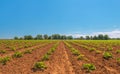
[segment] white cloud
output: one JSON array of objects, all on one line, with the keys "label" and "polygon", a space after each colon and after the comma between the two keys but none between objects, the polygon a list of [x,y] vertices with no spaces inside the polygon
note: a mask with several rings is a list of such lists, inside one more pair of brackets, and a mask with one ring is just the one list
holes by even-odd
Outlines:
[{"label": "white cloud", "polygon": [[85,37],[87,35],[76,33],[74,34],[67,34],[67,36],[73,36],[74,38],[78,38],[82,36]]},{"label": "white cloud", "polygon": [[109,37],[114,38],[120,38],[120,30],[112,30],[114,31],[106,32],[99,32],[93,33],[93,35],[104,34],[102,35],[107,34]]},{"label": "white cloud", "polygon": [[[112,30],[114,31],[106,32],[95,32],[91,34],[89,34],[87,35],[91,36],[102,34],[105,35],[106,34],[111,38],[120,38],[120,30]],[[66,34],[67,36],[71,35],[75,38],[77,38],[81,36],[85,37],[87,34],[85,34],[76,33],[74,34]]]}]

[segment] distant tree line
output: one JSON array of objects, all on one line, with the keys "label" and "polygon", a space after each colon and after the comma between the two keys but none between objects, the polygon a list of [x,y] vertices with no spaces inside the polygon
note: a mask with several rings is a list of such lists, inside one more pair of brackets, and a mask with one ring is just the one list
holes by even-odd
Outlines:
[{"label": "distant tree line", "polygon": [[37,35],[36,36],[36,37],[31,36],[33,35],[26,35],[23,37],[17,37],[17,36],[13,38],[16,40],[74,40],[72,39],[79,40],[111,40],[109,39],[114,40],[120,40],[120,38],[111,38],[107,35],[99,34],[100,35],[90,36],[86,36],[84,37],[82,36],[78,38],[73,38],[73,36],[69,36],[57,34],[53,34],[49,36],[50,35],[44,34],[45,35],[39,34]]},{"label": "distant tree line", "polygon": [[72,40],[74,38],[71,36],[62,35],[58,34],[54,34],[50,36],[46,35],[48,34],[41,35],[43,34],[39,34],[35,37],[34,37],[31,35],[25,35],[24,37],[20,37],[20,38],[16,36],[13,38],[16,40],[61,40],[59,39],[64,40]]},{"label": "distant tree line", "polygon": [[76,39],[85,40],[109,40],[111,38],[107,35],[99,34],[98,36],[94,35],[96,36],[88,36],[84,37],[82,36],[79,38]]}]

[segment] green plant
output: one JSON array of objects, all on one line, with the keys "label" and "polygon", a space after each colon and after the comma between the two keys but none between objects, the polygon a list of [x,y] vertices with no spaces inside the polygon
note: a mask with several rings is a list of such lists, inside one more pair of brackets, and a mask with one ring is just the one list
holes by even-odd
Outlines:
[{"label": "green plant", "polygon": [[112,58],[112,56],[113,58],[112,53],[108,52],[104,52],[103,54],[103,58],[108,59]]},{"label": "green plant", "polygon": [[10,46],[6,46],[6,48],[10,48]]},{"label": "green plant", "polygon": [[90,72],[96,69],[95,65],[93,64],[86,63],[88,64],[83,64],[83,69],[86,69],[88,73],[89,72]]},{"label": "green plant", "polygon": [[116,53],[119,54],[120,52],[120,50],[116,50]]},{"label": "green plant", "polygon": [[90,48],[89,51],[91,52],[97,50],[94,48]]},{"label": "green plant", "polygon": [[106,50],[108,51],[112,51],[113,49],[114,48],[110,47]]},{"label": "green plant", "polygon": [[51,48],[50,51],[53,52],[55,51],[55,48]]},{"label": "green plant", "polygon": [[48,50],[47,55],[51,55],[52,53],[53,52],[49,51]]},{"label": "green plant", "polygon": [[22,57],[24,55],[20,52],[15,52],[13,55],[13,57],[18,58]]},{"label": "green plant", "polygon": [[73,48],[71,50],[73,55],[79,56],[80,55],[79,51]]},{"label": "green plant", "polygon": [[12,51],[16,51],[16,48],[14,47],[11,48]]},{"label": "green plant", "polygon": [[101,52],[102,51],[96,50],[96,54],[100,54]]},{"label": "green plant", "polygon": [[47,54],[45,54],[42,59],[42,61],[49,60],[49,55]]},{"label": "green plant", "polygon": [[10,61],[10,57],[7,56],[3,58],[0,58],[0,63],[3,63],[1,64],[6,65],[7,62]]},{"label": "green plant", "polygon": [[25,49],[24,54],[31,54],[32,52],[32,50],[26,50]]},{"label": "green plant", "polygon": [[84,55],[80,55],[76,58],[79,60],[83,60],[84,59]]},{"label": "green plant", "polygon": [[4,53],[2,54],[6,53],[6,50],[0,50],[0,53]]},{"label": "green plant", "polygon": [[117,58],[116,60],[118,65],[120,65],[120,58]]},{"label": "green plant", "polygon": [[36,49],[33,49],[35,48],[31,49],[33,51]]},{"label": "green plant", "polygon": [[35,63],[33,68],[36,69],[38,69],[43,70],[47,68],[47,67],[44,62],[37,62]]},{"label": "green plant", "polygon": [[24,48],[28,48],[30,46],[26,45],[25,44]]}]

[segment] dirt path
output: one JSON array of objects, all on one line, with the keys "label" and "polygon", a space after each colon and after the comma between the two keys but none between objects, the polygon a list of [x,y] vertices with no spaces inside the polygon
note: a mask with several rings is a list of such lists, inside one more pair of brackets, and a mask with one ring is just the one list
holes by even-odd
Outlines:
[{"label": "dirt path", "polygon": [[49,44],[45,47],[38,48],[38,49],[33,51],[32,54],[27,54],[24,56],[20,58],[16,58],[11,60],[11,61],[7,63],[7,65],[2,66],[1,64],[0,67],[0,73],[5,74],[30,74],[34,73],[32,70],[32,68],[35,62],[36,62],[40,59],[41,59],[44,54],[54,45],[54,43],[50,43],[52,44]]},{"label": "dirt path", "polygon": [[67,52],[63,43],[64,42],[60,42],[60,43],[55,51],[50,57],[49,61],[46,62],[46,63],[48,67],[44,72],[36,72],[36,74],[75,74],[74,70],[73,72],[73,67],[69,59]]},{"label": "dirt path", "polygon": [[69,59],[72,64],[75,74],[85,74],[87,73],[83,70],[82,69],[82,65],[87,62],[84,60],[82,60],[78,61],[76,55],[75,57],[67,46],[65,46],[67,50],[68,56],[69,54]]}]

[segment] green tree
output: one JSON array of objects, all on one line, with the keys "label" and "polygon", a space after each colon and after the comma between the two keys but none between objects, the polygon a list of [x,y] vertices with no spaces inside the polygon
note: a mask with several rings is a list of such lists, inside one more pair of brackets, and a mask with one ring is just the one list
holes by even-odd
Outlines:
[{"label": "green tree", "polygon": [[48,39],[48,35],[46,33],[44,36],[44,39]]},{"label": "green tree", "polygon": [[66,40],[66,35],[62,35],[61,34],[60,39],[62,39]]},{"label": "green tree", "polygon": [[90,40],[90,37],[88,36],[86,36],[86,40]]},{"label": "green tree", "polygon": [[82,36],[81,35],[80,40],[84,40],[84,37]]},{"label": "green tree", "polygon": [[72,40],[74,38],[71,36],[67,36],[68,41],[69,40]]},{"label": "green tree", "polygon": [[99,34],[98,37],[99,40],[104,40],[104,36],[101,34]]},{"label": "green tree", "polygon": [[30,35],[25,35],[24,38],[26,40],[32,40],[34,38]]},{"label": "green tree", "polygon": [[60,35],[58,34],[53,34],[52,37],[52,39],[60,39]]},{"label": "green tree", "polygon": [[35,40],[42,40],[43,38],[43,36],[39,34],[35,37]]},{"label": "green tree", "polygon": [[104,39],[106,40],[110,39],[108,35],[104,35]]},{"label": "green tree", "polygon": [[13,38],[16,40],[20,39],[16,36]]}]

